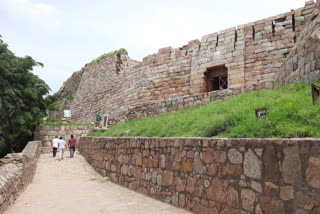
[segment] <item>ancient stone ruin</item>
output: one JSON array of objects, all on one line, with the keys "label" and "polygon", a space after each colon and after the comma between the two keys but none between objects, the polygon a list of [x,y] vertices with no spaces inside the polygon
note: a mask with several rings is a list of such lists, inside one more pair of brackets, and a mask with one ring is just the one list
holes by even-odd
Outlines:
[{"label": "ancient stone ruin", "polygon": [[224,30],[204,36],[199,40],[189,41],[187,45],[179,48],[162,48],[156,53],[145,57],[142,62],[130,59],[127,52],[123,49],[112,54],[108,54],[86,65],[79,71],[75,73],[64,83],[59,92],[62,94],[72,90],[74,100],[63,99],[60,103],[61,110],[71,110],[71,121],[85,123],[95,120],[97,113],[102,115],[103,125],[111,125],[131,119],[156,115],[194,105],[205,104],[224,97],[236,95],[242,92],[254,90],[269,89],[297,80],[314,81],[319,79],[319,38],[317,32],[319,5],[312,1],[307,1],[304,7],[275,16]]}]

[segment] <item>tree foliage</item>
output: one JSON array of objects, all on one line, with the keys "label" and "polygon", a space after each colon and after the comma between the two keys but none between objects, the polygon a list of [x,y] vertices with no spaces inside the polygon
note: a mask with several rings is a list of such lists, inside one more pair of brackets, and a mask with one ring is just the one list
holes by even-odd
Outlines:
[{"label": "tree foliage", "polygon": [[22,57],[18,57],[8,49],[8,45],[2,41],[0,35],[0,127],[5,144],[10,151],[19,150],[24,147],[26,138],[31,135],[35,126],[40,123],[45,114],[46,107],[50,102],[45,99],[43,95],[47,95],[50,89],[45,82],[31,72],[34,66],[43,66],[43,64],[35,61],[32,57],[28,56]]}]

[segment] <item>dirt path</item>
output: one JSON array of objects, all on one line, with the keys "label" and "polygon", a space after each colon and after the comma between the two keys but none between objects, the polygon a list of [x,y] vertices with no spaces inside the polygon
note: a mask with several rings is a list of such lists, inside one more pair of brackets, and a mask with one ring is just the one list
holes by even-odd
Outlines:
[{"label": "dirt path", "polygon": [[90,165],[77,153],[73,159],[70,159],[67,154],[65,159],[61,161],[53,158],[48,154],[41,155],[33,182],[28,186],[11,207],[7,210],[6,214],[56,214],[60,213],[69,214],[109,214],[113,213],[122,214],[142,214],[146,213],[151,214],[182,214],[187,212],[130,190],[115,184],[96,173]]}]

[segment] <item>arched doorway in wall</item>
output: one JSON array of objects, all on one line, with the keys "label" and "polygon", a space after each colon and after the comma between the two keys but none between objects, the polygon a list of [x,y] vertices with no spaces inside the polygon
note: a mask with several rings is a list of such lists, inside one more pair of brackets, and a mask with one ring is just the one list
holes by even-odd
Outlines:
[{"label": "arched doorway in wall", "polygon": [[224,66],[226,65],[221,65],[217,66],[209,68],[204,72],[203,91],[206,92],[221,90],[229,88],[228,87],[228,69]]}]

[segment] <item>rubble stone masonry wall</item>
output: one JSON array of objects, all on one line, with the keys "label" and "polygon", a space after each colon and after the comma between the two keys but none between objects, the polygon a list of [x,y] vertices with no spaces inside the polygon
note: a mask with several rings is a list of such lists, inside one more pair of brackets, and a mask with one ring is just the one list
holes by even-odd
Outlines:
[{"label": "rubble stone masonry wall", "polygon": [[78,141],[79,141],[81,137],[87,136],[88,132],[92,130],[95,127],[88,125],[72,125],[74,126],[68,125],[62,125],[60,126],[37,126],[34,132],[34,140],[39,141],[41,141],[43,147],[51,147],[52,145],[52,140],[53,140],[55,136],[62,136],[65,141],[68,142],[68,141],[71,137],[71,135],[74,135],[74,138]]},{"label": "rubble stone masonry wall", "polygon": [[8,207],[13,203],[19,194],[32,180],[35,173],[36,168],[38,159],[41,153],[41,149],[42,145],[40,141],[30,141],[21,153],[15,153],[9,154],[3,158],[9,162],[4,165],[0,166],[0,214],[3,214]]},{"label": "rubble stone masonry wall", "polygon": [[[316,6],[315,1],[307,1],[304,7],[276,16],[228,29],[215,33],[203,36],[200,40],[193,40],[183,47],[177,48],[170,47],[159,49],[158,53],[149,55],[140,62],[130,59],[126,53],[116,54],[106,57],[95,63],[89,63],[65,82],[58,93],[63,93],[69,90],[73,90],[74,100],[61,100],[60,105],[61,111],[69,108],[72,112],[71,122],[88,123],[95,120],[95,116],[99,113],[109,119],[109,126],[131,119],[164,113],[177,108],[170,105],[186,106],[190,104],[183,101],[189,98],[197,103],[207,103],[197,97],[212,97],[210,101],[220,99],[219,92],[207,93],[205,86],[204,73],[210,69],[223,66],[227,69],[228,79],[228,89],[219,91],[226,96],[231,96],[244,91],[267,89],[273,88],[281,66],[299,38],[302,31],[313,17],[313,13]],[[168,102],[168,106],[161,105]],[[156,109],[152,108],[157,105]]]},{"label": "rubble stone masonry wall", "polygon": [[205,214],[225,214],[229,213],[236,214],[250,213],[265,214],[297,214],[320,213],[320,139],[218,139],[196,138],[110,138],[82,137],[79,146],[79,151],[98,172],[105,176],[109,176],[112,181],[121,185],[178,207],[190,210],[194,213]]}]

